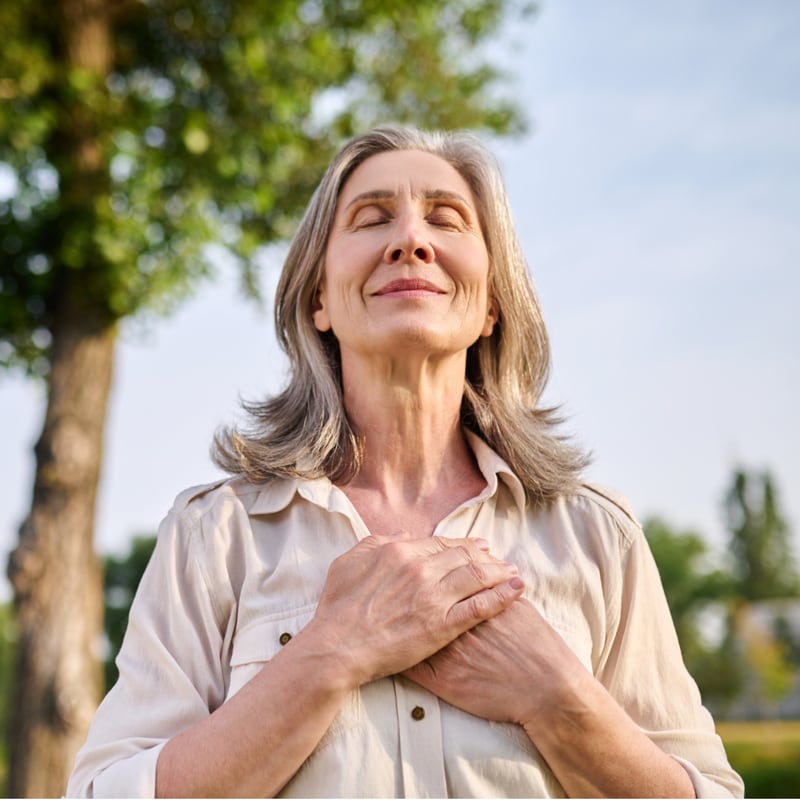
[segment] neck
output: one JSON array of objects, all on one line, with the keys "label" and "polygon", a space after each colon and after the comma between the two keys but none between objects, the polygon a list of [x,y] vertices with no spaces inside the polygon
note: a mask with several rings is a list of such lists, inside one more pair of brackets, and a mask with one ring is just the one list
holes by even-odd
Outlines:
[{"label": "neck", "polygon": [[343,363],[344,402],[351,423],[364,442],[364,458],[361,470],[345,488],[348,494],[370,492],[390,507],[397,509],[451,495],[466,486],[470,492],[483,481],[461,430],[460,416],[464,379],[464,361],[462,357],[438,362],[424,361],[411,370],[408,360],[399,365],[384,362],[380,364]]}]

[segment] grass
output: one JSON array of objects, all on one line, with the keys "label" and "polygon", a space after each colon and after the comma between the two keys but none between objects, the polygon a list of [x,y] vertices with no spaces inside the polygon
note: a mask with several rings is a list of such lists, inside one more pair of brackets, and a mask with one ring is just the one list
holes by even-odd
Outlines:
[{"label": "grass", "polygon": [[744,779],[746,797],[778,798],[800,797],[800,721],[765,721],[761,722],[719,722],[716,728],[724,743],[731,764]]}]

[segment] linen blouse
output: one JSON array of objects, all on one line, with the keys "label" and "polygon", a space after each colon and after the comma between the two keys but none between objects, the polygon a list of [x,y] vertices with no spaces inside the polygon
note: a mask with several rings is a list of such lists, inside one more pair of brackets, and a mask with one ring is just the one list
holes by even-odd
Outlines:
[{"label": "linen blouse", "polygon": [[[71,797],[154,797],[157,758],[164,744],[177,733],[202,720],[251,680],[274,654],[312,618],[331,562],[370,533],[345,494],[328,480],[277,480],[257,485],[235,478],[182,492],[160,527],[156,548],[134,599],[126,635],[118,657],[119,679],[100,705],[83,748],[78,753],[66,794]],[[687,770],[699,797],[743,796],[742,781],[730,766],[695,683],[685,669],[658,572],[641,529],[622,497],[590,485],[543,508],[527,504],[522,485],[503,460],[476,436],[466,434],[487,485],[479,495],[458,507],[437,525],[435,536],[486,538],[494,555],[517,564],[528,598],[647,735]],[[564,791],[521,726],[484,720],[454,707],[400,675],[376,680],[351,693],[314,751],[277,796],[292,797],[561,797]]]}]

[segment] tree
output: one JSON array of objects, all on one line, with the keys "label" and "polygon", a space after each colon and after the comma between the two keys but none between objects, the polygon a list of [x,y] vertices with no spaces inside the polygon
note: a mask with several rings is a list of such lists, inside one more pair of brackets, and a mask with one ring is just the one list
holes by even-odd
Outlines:
[{"label": "tree", "polygon": [[[7,732],[11,701],[13,697],[13,676],[16,648],[16,635],[13,609],[10,603],[1,603],[0,608],[0,729]],[[6,785],[8,760],[7,755],[7,737],[1,737],[0,742],[0,791],[3,797],[11,796],[6,792],[2,792]]]},{"label": "tree", "polygon": [[9,789],[14,796],[61,794],[73,755],[83,739],[101,690],[101,672],[96,654],[102,611],[100,571],[93,549],[94,511],[118,323],[128,316],[171,311],[211,270],[204,249],[208,242],[223,243],[240,262],[245,287],[254,290],[254,255],[261,245],[286,237],[337,142],[355,131],[388,118],[439,127],[469,127],[505,133],[521,126],[519,113],[496,93],[498,73],[486,61],[479,47],[507,14],[527,11],[513,0],[254,0],[198,0],[191,4],[170,0],[11,0],[0,5],[3,46],[0,51],[0,167],[15,180],[13,196],[0,202],[0,366],[21,367],[47,382],[47,408],[38,443],[31,507],[8,565],[18,617],[18,659]]},{"label": "tree", "polygon": [[[730,613],[728,607],[735,588],[733,578],[728,571],[711,567],[709,546],[697,532],[674,530],[664,519],[652,517],[645,521],[643,528],[658,567],[663,586],[687,668],[697,682],[706,701],[723,703],[735,696],[742,686],[744,679],[743,667],[731,635]],[[709,641],[709,636],[704,634],[703,627],[709,620],[707,614],[711,609],[717,612],[721,637],[719,642]]]},{"label": "tree", "polygon": [[726,519],[730,536],[730,550],[733,557],[737,594],[745,601],[751,602],[773,598],[796,596],[800,593],[800,582],[790,540],[790,533],[787,523],[779,510],[775,486],[769,472],[758,473],[737,468],[734,472],[725,501]]},{"label": "tree", "polygon": [[733,587],[730,575],[722,570],[711,568],[709,564],[709,549],[705,540],[694,531],[676,531],[661,517],[651,517],[644,522],[643,528],[658,568],[673,621],[684,654],[690,654],[700,648],[702,636],[699,627],[699,614],[712,603],[718,603],[730,597]]}]

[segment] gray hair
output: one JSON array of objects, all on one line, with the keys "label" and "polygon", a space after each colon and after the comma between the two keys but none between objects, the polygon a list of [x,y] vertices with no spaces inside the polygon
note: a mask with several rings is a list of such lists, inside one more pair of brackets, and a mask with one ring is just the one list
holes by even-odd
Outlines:
[{"label": "gray hair", "polygon": [[250,423],[247,429],[222,428],[215,437],[211,456],[225,470],[257,482],[277,477],[328,477],[335,481],[346,481],[358,472],[362,457],[361,442],[349,422],[343,405],[338,344],[332,332],[319,333],[312,322],[312,302],[323,281],[326,246],[340,193],[355,168],[372,155],[390,151],[418,150],[436,155],[451,164],[471,187],[489,256],[489,293],[500,312],[491,336],[479,338],[468,351],[461,415],[463,425],[485,440],[509,465],[522,482],[529,500],[537,504],[574,490],[588,459],[554,430],[561,421],[552,409],[538,407],[550,370],[549,342],[540,306],[517,238],[498,163],[476,137],[466,133],[427,132],[411,128],[382,127],[347,142],[333,159],[311,200],[288,251],[276,293],[275,318],[277,337],[289,360],[289,383],[280,393],[261,402],[243,402]]}]

